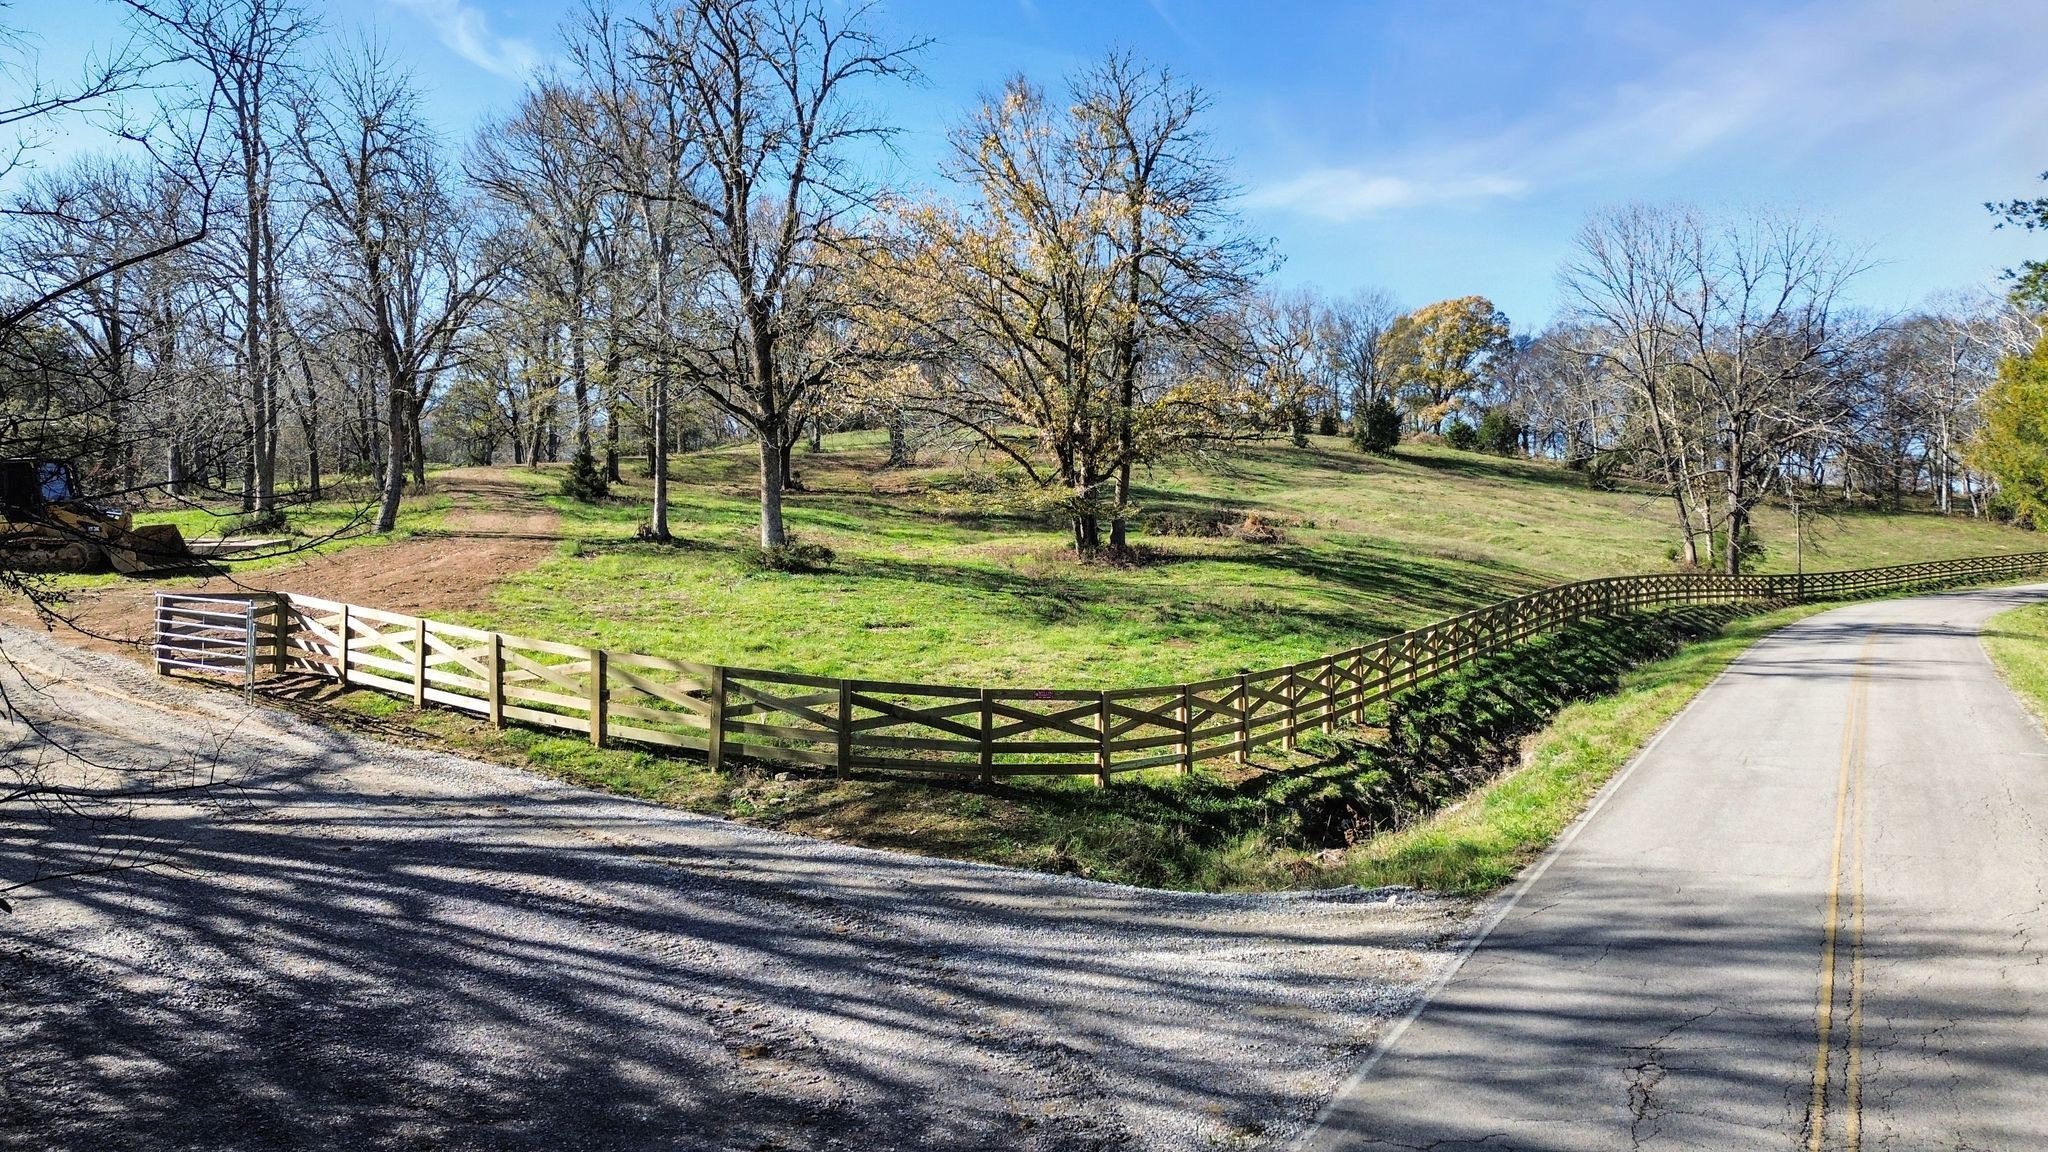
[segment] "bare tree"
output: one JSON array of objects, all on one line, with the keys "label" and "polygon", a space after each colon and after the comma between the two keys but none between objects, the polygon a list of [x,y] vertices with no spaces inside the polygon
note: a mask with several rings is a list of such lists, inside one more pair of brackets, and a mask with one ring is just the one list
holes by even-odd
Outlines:
[{"label": "bare tree", "polygon": [[1139,428],[1138,411],[1141,375],[1172,348],[1181,356],[1206,348],[1222,363],[1236,355],[1234,343],[1215,341],[1220,328],[1209,323],[1247,297],[1268,262],[1266,250],[1241,231],[1233,208],[1238,191],[1199,121],[1211,102],[1201,89],[1178,79],[1168,68],[1150,69],[1128,52],[1115,51],[1070,80],[1079,132],[1077,156],[1085,185],[1100,195],[1110,217],[1103,237],[1116,253],[1111,274],[1116,301],[1109,344],[1110,373],[1116,393],[1119,448],[1111,507],[1109,547],[1119,553],[1127,548],[1126,517]]},{"label": "bare tree", "polygon": [[1766,496],[1790,445],[1842,419],[1845,407],[1832,370],[1869,336],[1869,324],[1840,306],[1842,288],[1861,268],[1822,231],[1801,220],[1757,214],[1682,233],[1678,280],[1671,293],[1681,372],[1702,402],[1713,453],[1710,466],[1719,478],[1724,568],[1731,575],[1741,571],[1753,507]]},{"label": "bare tree", "polygon": [[525,255],[522,282],[545,298],[565,328],[568,378],[577,414],[576,443],[579,452],[594,455],[591,385],[591,329],[600,281],[608,272],[603,259],[617,250],[602,233],[609,220],[603,209],[613,186],[593,142],[599,138],[601,110],[587,95],[555,82],[544,81],[529,89],[513,117],[479,136],[467,167],[471,179],[486,193],[515,212],[518,226],[536,242],[521,246]]},{"label": "bare tree", "polygon": [[1708,221],[1687,210],[1633,207],[1599,213],[1581,232],[1578,254],[1562,273],[1563,287],[1596,343],[1582,352],[1600,357],[1638,396],[1654,467],[1673,499],[1689,564],[1700,561],[1699,544],[1720,538],[1722,567],[1739,573],[1751,541],[1750,517],[1799,445],[1843,424],[1853,409],[1842,383],[1847,359],[1864,345],[1872,326],[1840,305],[1843,287],[1861,267],[1821,231],[1805,221],[1759,213]]},{"label": "bare tree", "polygon": [[1684,415],[1679,389],[1675,295],[1681,274],[1684,236],[1698,227],[1687,212],[1633,205],[1599,212],[1580,230],[1577,253],[1565,266],[1559,279],[1566,299],[1590,342],[1574,350],[1584,357],[1596,357],[1636,394],[1647,428],[1651,470],[1669,492],[1680,533],[1682,559],[1688,566],[1700,563],[1702,534],[1710,550],[1692,427]]},{"label": "bare tree", "polygon": [[1354,417],[1373,402],[1393,403],[1395,382],[1385,354],[1387,335],[1403,311],[1385,291],[1367,288],[1328,302],[1324,312],[1324,328],[1320,338],[1333,387],[1349,390],[1349,397],[1332,394],[1340,412],[1347,403]]},{"label": "bare tree", "polygon": [[[579,36],[571,43],[571,55],[600,114],[593,125],[609,182],[623,195],[614,242],[638,255],[632,293],[642,306],[630,311],[614,304],[613,315],[622,352],[629,346],[652,368],[647,394],[649,467],[653,488],[648,531],[653,540],[669,541],[671,418],[678,376],[693,378],[704,366],[702,359],[689,356],[685,325],[697,316],[698,267],[711,257],[695,242],[703,223],[693,220],[705,154],[690,138],[691,127],[700,119],[692,109],[704,96],[685,73],[664,64],[665,56],[651,51],[645,24],[622,23],[608,8],[595,7],[585,13]],[[611,293],[618,299],[629,267],[624,259],[616,263]]]},{"label": "bare tree", "polygon": [[288,127],[288,92],[297,80],[296,54],[316,29],[314,23],[291,0],[175,0],[151,26],[165,53],[198,67],[212,82],[207,101],[224,112],[216,122],[229,137],[215,161],[240,195],[233,207],[233,245],[219,257],[232,272],[240,296],[240,344],[250,438],[243,499],[245,510],[267,512],[275,508],[280,382],[284,366],[280,353],[279,224],[275,212],[282,135]]},{"label": "bare tree", "polygon": [[912,75],[910,57],[922,44],[889,45],[866,28],[873,4],[860,3],[842,15],[820,0],[687,0],[675,9],[655,8],[629,25],[629,58],[679,119],[679,138],[695,149],[679,185],[661,197],[675,208],[675,226],[703,265],[681,354],[694,385],[714,406],[751,431],[760,443],[760,545],[771,550],[786,543],[782,503],[790,450],[801,435],[810,408],[830,382],[845,344],[843,319],[852,308],[846,253],[856,241],[859,214],[873,194],[853,165],[858,149],[887,139],[892,131],[852,100],[861,82]]},{"label": "bare tree", "polygon": [[479,234],[479,217],[452,192],[439,144],[419,114],[409,77],[368,46],[327,61],[324,84],[299,95],[295,141],[315,205],[314,236],[329,258],[323,262],[329,289],[349,306],[349,324],[373,349],[385,391],[384,427],[388,445],[376,532],[394,529],[410,460],[422,476],[421,418],[436,385],[457,360],[458,340],[497,272]]},{"label": "bare tree", "polygon": [[1244,315],[1261,392],[1270,408],[1270,421],[1285,429],[1295,447],[1306,447],[1317,405],[1330,402],[1332,365],[1323,340],[1330,328],[1321,297],[1306,288],[1265,291],[1247,305]]}]

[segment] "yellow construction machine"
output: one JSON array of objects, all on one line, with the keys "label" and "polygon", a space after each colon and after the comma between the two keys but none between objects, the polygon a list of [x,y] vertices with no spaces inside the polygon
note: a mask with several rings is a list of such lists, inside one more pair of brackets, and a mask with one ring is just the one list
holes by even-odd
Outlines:
[{"label": "yellow construction machine", "polygon": [[128,575],[188,568],[199,562],[173,524],[135,526],[129,512],[101,507],[81,498],[70,466],[57,460],[0,459],[0,539],[0,569],[42,573],[85,573],[112,570]]}]

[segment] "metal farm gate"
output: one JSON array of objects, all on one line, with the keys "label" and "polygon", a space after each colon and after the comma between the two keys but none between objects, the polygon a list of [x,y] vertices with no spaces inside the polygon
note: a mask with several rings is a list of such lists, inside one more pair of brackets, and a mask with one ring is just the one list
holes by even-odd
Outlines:
[{"label": "metal farm gate", "polygon": [[286,608],[282,597],[272,593],[158,593],[155,598],[154,669],[160,675],[174,671],[240,678],[245,686],[253,684],[260,670],[275,669],[283,650],[281,641],[286,628]]}]

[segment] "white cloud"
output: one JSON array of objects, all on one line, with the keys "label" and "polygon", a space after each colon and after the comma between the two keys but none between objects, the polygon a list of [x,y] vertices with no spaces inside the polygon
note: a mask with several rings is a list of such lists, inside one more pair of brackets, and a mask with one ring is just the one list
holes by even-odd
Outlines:
[{"label": "white cloud", "polygon": [[517,80],[524,80],[542,65],[543,55],[529,42],[520,38],[498,36],[489,29],[487,18],[481,9],[463,0],[390,0],[418,15],[434,28],[444,46],[484,70]]},{"label": "white cloud", "polygon": [[1246,200],[1254,207],[1277,208],[1337,221],[1350,221],[1416,206],[1513,197],[1525,190],[1527,184],[1521,180],[1499,175],[1481,175],[1441,180],[1415,179],[1389,175],[1374,175],[1356,168],[1336,167],[1311,170],[1293,178],[1252,190]]}]

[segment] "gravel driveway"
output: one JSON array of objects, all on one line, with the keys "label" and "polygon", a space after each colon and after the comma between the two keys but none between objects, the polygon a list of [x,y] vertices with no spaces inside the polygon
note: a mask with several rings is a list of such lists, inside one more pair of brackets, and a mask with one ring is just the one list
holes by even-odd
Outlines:
[{"label": "gravel driveway", "polygon": [[[56,883],[0,920],[0,1148],[1042,1149],[1280,1147],[1306,1123],[1381,1028],[1439,969],[1470,905],[1404,892],[1221,897],[1162,893],[810,841],[568,787],[507,768],[395,747],[155,680],[131,665],[8,628],[0,644],[23,668],[0,676],[12,704],[102,767],[65,767],[98,778],[183,757],[233,781],[193,802],[153,805],[109,826],[14,810],[0,824],[0,882],[101,851],[177,844],[176,865]],[[12,760],[48,752],[49,738],[15,722],[0,733]]]}]

